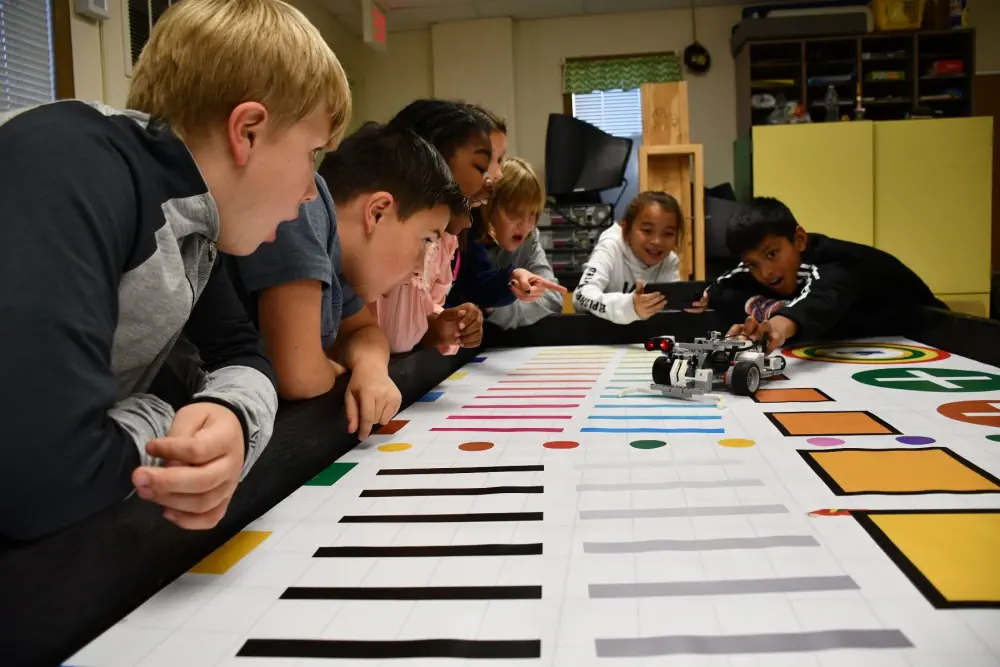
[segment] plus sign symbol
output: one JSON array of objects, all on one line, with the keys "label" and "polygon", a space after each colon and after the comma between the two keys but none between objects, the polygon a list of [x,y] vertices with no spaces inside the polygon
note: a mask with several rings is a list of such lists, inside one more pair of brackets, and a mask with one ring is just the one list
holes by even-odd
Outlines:
[{"label": "plus sign symbol", "polygon": [[974,392],[984,392],[1000,390],[1000,376],[984,372],[953,369],[932,368],[916,369],[889,368],[858,372],[852,376],[856,381],[872,386],[917,391],[951,393]]},{"label": "plus sign symbol", "polygon": [[938,407],[938,412],[942,415],[953,420],[996,428],[1000,428],[1000,399],[993,401],[963,401],[944,404]]}]

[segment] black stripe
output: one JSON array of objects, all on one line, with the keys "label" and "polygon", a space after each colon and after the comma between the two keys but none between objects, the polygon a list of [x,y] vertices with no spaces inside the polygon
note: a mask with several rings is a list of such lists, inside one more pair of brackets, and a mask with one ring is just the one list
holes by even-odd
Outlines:
[{"label": "black stripe", "polygon": [[544,470],[544,465],[506,465],[504,466],[460,467],[426,468],[400,468],[380,469],[376,475],[406,475],[429,474],[458,474],[504,472],[540,472]]},{"label": "black stripe", "polygon": [[359,497],[396,497],[419,496],[460,496],[506,494],[539,494],[543,492],[543,486],[499,486],[495,487],[468,488],[384,489],[363,490]]},{"label": "black stripe", "polygon": [[529,659],[541,657],[541,640],[470,640],[438,639],[382,641],[285,639],[248,639],[238,652],[237,657],[257,657],[337,659],[450,658],[479,659]]},{"label": "black stripe", "polygon": [[531,543],[527,544],[498,544],[422,546],[394,546],[380,547],[358,546],[320,547],[313,555],[318,558],[385,557],[441,557],[464,556],[501,556],[540,555],[544,552],[542,543]]},{"label": "black stripe", "polygon": [[445,586],[443,587],[288,587],[279,598],[284,600],[516,600],[541,599],[542,586]]},{"label": "black stripe", "polygon": [[421,514],[399,515],[346,515],[340,519],[339,523],[427,523],[450,522],[482,522],[505,521],[541,521],[543,517],[543,512],[507,512],[505,513],[477,513],[455,514]]}]

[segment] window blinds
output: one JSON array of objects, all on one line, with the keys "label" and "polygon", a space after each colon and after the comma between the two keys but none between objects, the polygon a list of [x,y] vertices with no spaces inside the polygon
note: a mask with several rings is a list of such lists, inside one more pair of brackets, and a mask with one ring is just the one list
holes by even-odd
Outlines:
[{"label": "window blinds", "polygon": [[572,110],[573,116],[589,123],[614,136],[629,137],[642,133],[642,116],[640,88],[624,91],[620,90],[598,91],[587,93],[572,94],[573,106]]},{"label": "window blinds", "polygon": [[51,31],[50,9],[48,0],[0,0],[0,111],[52,101],[55,97]]}]

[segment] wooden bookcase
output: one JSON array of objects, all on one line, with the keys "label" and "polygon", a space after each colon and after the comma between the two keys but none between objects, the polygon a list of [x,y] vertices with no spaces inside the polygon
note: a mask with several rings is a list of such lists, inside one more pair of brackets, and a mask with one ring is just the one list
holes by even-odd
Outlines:
[{"label": "wooden bookcase", "polygon": [[[940,31],[882,32],[809,38],[754,41],[747,43],[736,57],[737,135],[745,137],[753,126],[767,124],[772,108],[757,108],[753,103],[754,95],[769,95],[803,103],[815,123],[825,121],[824,99],[829,85],[833,84],[838,95],[840,116],[853,117],[859,83],[866,120],[902,120],[917,107],[931,109],[939,118],[969,117],[973,112],[973,77],[975,73],[975,29],[957,29]],[[962,61],[961,73],[934,74],[932,68],[936,62],[949,60]]]}]

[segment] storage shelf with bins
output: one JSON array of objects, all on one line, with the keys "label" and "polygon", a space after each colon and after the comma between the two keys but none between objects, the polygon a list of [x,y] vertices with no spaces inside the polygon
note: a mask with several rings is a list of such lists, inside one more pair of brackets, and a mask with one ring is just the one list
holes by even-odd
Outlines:
[{"label": "storage shelf with bins", "polygon": [[747,43],[736,57],[737,109],[738,135],[745,136],[754,125],[766,125],[774,106],[761,104],[772,100],[802,103],[814,122],[826,121],[825,98],[830,84],[837,91],[839,116],[853,118],[858,94],[867,120],[893,120],[911,117],[966,117],[972,115],[972,76],[975,71],[975,32],[972,28],[941,31],[885,32],[810,38],[754,41]]}]

